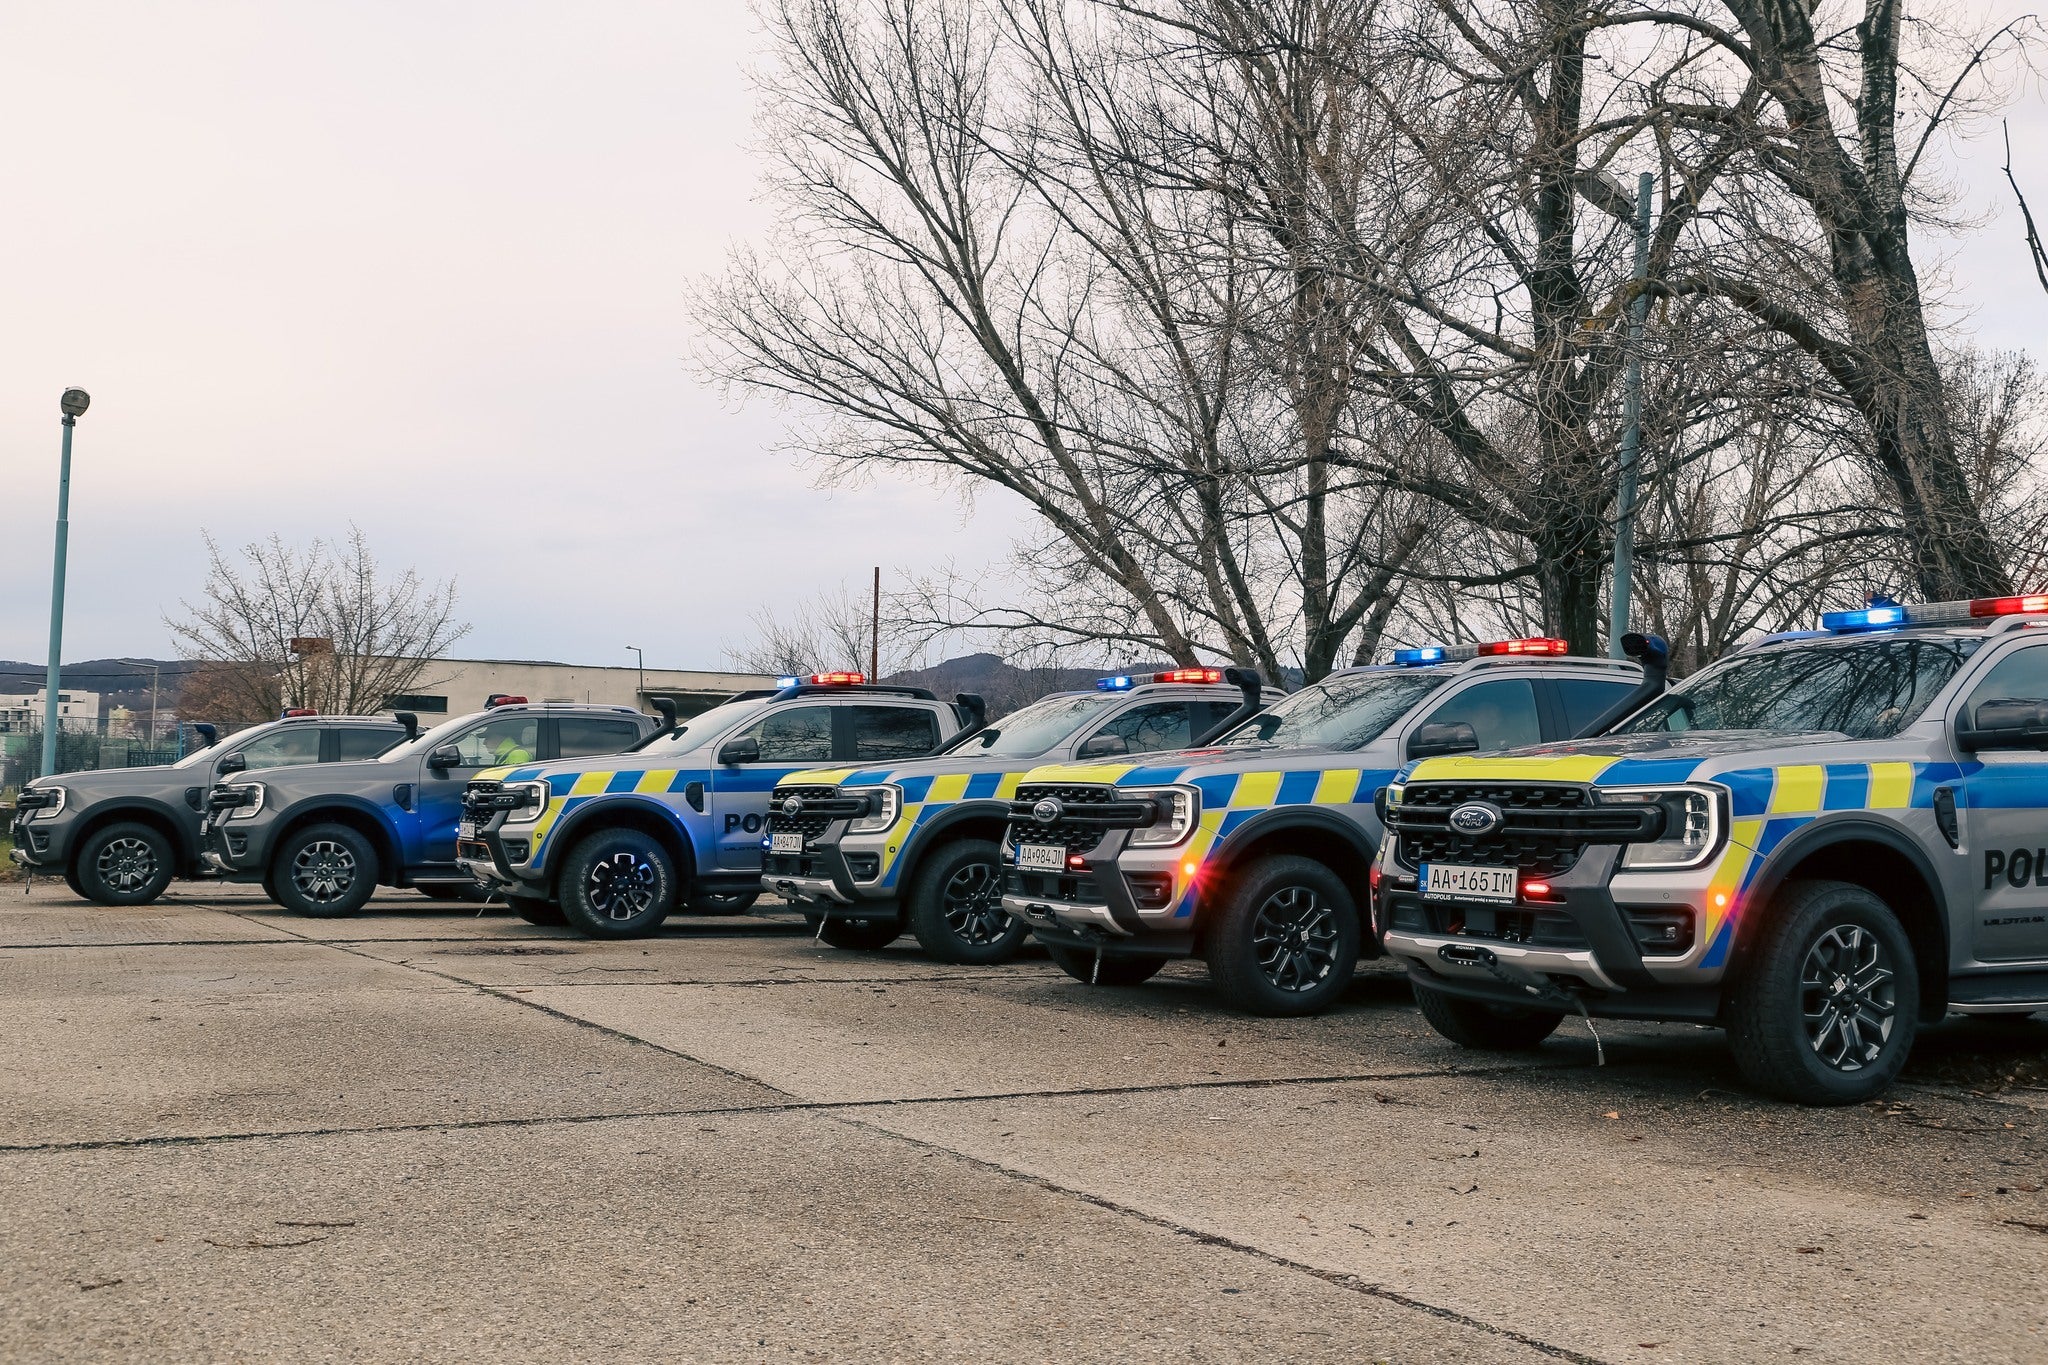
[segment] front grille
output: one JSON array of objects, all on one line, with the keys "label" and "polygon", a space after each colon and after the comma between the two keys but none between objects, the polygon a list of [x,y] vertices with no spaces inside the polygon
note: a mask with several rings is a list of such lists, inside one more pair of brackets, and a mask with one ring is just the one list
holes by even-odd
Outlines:
[{"label": "front grille", "polygon": [[[1010,806],[1011,833],[1016,842],[1063,846],[1079,852],[1094,848],[1111,828],[1136,828],[1151,824],[1156,815],[1156,806],[1150,799],[1117,799],[1116,788],[1099,784],[1036,784],[1021,786]],[[1038,802],[1049,798],[1059,801],[1065,809],[1059,820],[1041,823],[1033,811]]]},{"label": "front grille", "polygon": [[1008,868],[1004,877],[1005,894],[1028,898],[1035,901],[1089,904],[1102,904],[1104,899],[1095,875],[1028,871]]},{"label": "front grille", "polygon": [[[1402,865],[1411,870],[1431,861],[1517,868],[1526,873],[1543,876],[1559,875],[1574,866],[1590,842],[1626,842],[1657,837],[1664,819],[1660,808],[1645,806],[1601,806],[1587,787],[1547,784],[1409,783],[1399,804],[1388,808],[1388,825],[1398,836],[1395,854]],[[1505,816],[1501,825],[1486,834],[1470,834],[1450,827],[1449,812],[1470,802],[1495,805]]]},{"label": "front grille", "polygon": [[[775,789],[768,814],[769,833],[801,833],[807,843],[821,834],[835,821],[854,819],[869,812],[869,797],[865,794],[843,795],[837,786],[783,786]],[[796,816],[784,813],[783,802],[792,797],[800,799],[803,808]]]},{"label": "front grille", "polygon": [[1487,907],[1416,900],[1404,902],[1393,914],[1393,927],[1410,931],[1484,939],[1527,946],[1566,949],[1584,949],[1590,945],[1577,921],[1561,911],[1525,906]]}]

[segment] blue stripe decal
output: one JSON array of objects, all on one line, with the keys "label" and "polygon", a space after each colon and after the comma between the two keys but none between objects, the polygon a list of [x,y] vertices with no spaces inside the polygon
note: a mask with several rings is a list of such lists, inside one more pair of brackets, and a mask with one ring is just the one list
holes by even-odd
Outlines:
[{"label": "blue stripe decal", "polygon": [[1218,827],[1218,839],[1226,837],[1243,824],[1263,812],[1260,810],[1248,808],[1228,811]]},{"label": "blue stripe decal", "polygon": [[1688,780],[1703,760],[1695,758],[1658,758],[1654,759],[1622,759],[1603,770],[1596,779],[1597,785],[1657,785],[1682,783]]},{"label": "blue stripe decal", "polygon": [[893,770],[877,769],[866,769],[851,774],[839,785],[850,787],[862,787],[880,785],[887,781]]},{"label": "blue stripe decal", "polygon": [[1319,770],[1300,770],[1283,773],[1274,804],[1283,805],[1308,803],[1312,800],[1322,775]]},{"label": "blue stripe decal", "polygon": [[643,774],[641,771],[620,771],[614,773],[606,784],[605,791],[611,793],[631,791]]},{"label": "blue stripe decal", "polygon": [[797,767],[767,768],[742,767],[721,769],[714,785],[720,793],[737,794],[768,793],[783,777],[802,770]]},{"label": "blue stripe decal", "polygon": [[1117,786],[1138,786],[1167,785],[1176,782],[1186,770],[1187,765],[1147,766],[1134,769],[1117,780]]},{"label": "blue stripe decal", "polygon": [[579,774],[572,773],[560,774],[549,774],[546,780],[552,795],[559,796],[565,794],[573,785]]},{"label": "blue stripe decal", "polygon": [[1868,808],[1870,788],[1870,769],[1864,764],[1831,764],[1826,766],[1826,783],[1823,800],[1823,809],[1828,811],[1861,810]]},{"label": "blue stripe decal", "polygon": [[933,781],[931,775],[906,779],[902,784],[904,800],[908,803],[919,803],[925,800]]},{"label": "blue stripe decal", "polygon": [[1003,772],[981,772],[971,775],[964,793],[964,799],[987,799],[995,796],[1001,783]]},{"label": "blue stripe decal", "polygon": [[1737,818],[1762,816],[1768,811],[1774,780],[1774,769],[1767,768],[1736,771],[1722,774],[1719,780],[1730,788],[1732,793],[1732,814]]},{"label": "blue stripe decal", "polygon": [[1193,784],[1201,793],[1205,805],[1214,806],[1227,805],[1238,779],[1236,774],[1222,774],[1197,778]]},{"label": "blue stripe decal", "polygon": [[517,781],[530,779],[541,770],[538,766],[527,766],[516,768],[506,774],[505,781]]},{"label": "blue stripe decal", "polygon": [[1353,803],[1358,804],[1371,804],[1378,788],[1392,784],[1397,770],[1363,770],[1358,785],[1353,796]]},{"label": "blue stripe decal", "polygon": [[[1968,786],[1968,804],[1971,808],[2010,809],[2040,808],[2048,805],[2048,762],[1986,764],[1970,778]],[[1914,805],[1920,805],[1917,782]]]},{"label": "blue stripe decal", "polygon": [[[1952,763],[1916,764],[1911,803],[1913,808],[1932,809],[1934,792],[1935,787],[1955,784],[1961,780],[1962,768]],[[2035,805],[2042,804],[2039,800],[2029,799],[2011,802],[2015,805]],[[1977,783],[1972,782],[1973,794]]]}]

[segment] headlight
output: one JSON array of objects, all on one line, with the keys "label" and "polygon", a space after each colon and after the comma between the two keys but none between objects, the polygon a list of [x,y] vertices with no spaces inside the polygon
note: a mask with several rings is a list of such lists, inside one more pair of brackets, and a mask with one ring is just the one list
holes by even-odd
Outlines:
[{"label": "headlight", "polygon": [[1723,836],[1722,799],[1717,790],[1703,786],[1671,789],[1637,789],[1603,790],[1598,795],[1602,803],[1660,805],[1665,811],[1664,834],[1654,842],[1627,844],[1621,866],[1642,869],[1678,869],[1701,865],[1719,849]]},{"label": "headlight", "polygon": [[33,786],[23,788],[17,798],[17,807],[29,820],[54,817],[64,809],[68,798],[68,790],[60,786],[53,785],[41,787]]},{"label": "headlight", "polygon": [[867,790],[868,812],[854,819],[848,826],[848,833],[867,833],[888,830],[896,821],[901,809],[901,790],[893,785],[885,784]]},{"label": "headlight", "polygon": [[241,820],[251,818],[263,808],[266,789],[261,782],[232,788],[243,795],[243,803],[229,810],[224,816],[225,820]]},{"label": "headlight", "polygon": [[1193,831],[1200,813],[1200,795],[1194,788],[1176,787],[1131,790],[1118,795],[1141,799],[1150,799],[1157,804],[1159,814],[1151,825],[1134,829],[1129,840],[1131,846],[1163,847],[1176,845],[1186,840]]},{"label": "headlight", "polygon": [[512,808],[507,817],[509,823],[528,823],[539,819],[545,812],[551,798],[551,790],[545,782],[507,783],[502,789],[505,793],[519,795],[523,803]]}]

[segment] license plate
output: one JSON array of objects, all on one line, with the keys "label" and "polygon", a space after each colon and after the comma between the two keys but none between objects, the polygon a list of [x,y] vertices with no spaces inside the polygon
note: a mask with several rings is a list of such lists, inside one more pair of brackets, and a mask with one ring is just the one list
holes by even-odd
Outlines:
[{"label": "license plate", "polygon": [[1066,850],[1064,846],[1027,845],[1019,845],[1017,866],[1022,870],[1028,870],[1062,872],[1066,869]]},{"label": "license plate", "polygon": [[802,854],[804,850],[804,835],[800,832],[776,832],[771,835],[771,854]]},{"label": "license plate", "polygon": [[479,837],[479,829],[478,822],[465,820],[458,823],[458,837],[467,840],[473,840]]},{"label": "license plate", "polygon": [[1513,903],[1517,898],[1517,871],[1513,868],[1462,866],[1431,863],[1420,867],[1420,890],[1424,898],[1474,900]]},{"label": "license plate", "polygon": [[199,825],[199,833],[202,838],[207,834],[211,827],[211,822],[210,817],[203,816]]}]

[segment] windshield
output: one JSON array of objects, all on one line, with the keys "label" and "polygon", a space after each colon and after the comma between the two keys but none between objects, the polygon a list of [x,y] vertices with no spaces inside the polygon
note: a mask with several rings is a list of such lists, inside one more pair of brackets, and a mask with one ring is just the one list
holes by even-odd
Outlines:
[{"label": "windshield", "polygon": [[1437,687],[1442,678],[1426,670],[1378,671],[1337,675],[1285,698],[1215,742],[1223,746],[1263,744],[1357,749],[1379,737],[1422,697]]},{"label": "windshield", "polygon": [[1048,697],[1016,711],[969,737],[950,753],[1022,758],[1040,755],[1073,734],[1086,723],[1114,708],[1120,700],[1120,693],[1098,692],[1087,694]]},{"label": "windshield", "polygon": [[193,768],[209,762],[223,755],[230,744],[273,723],[260,723],[236,731],[212,745],[197,750],[176,761],[172,766],[176,768]]},{"label": "windshield", "polygon": [[771,698],[755,697],[742,700],[729,701],[689,719],[675,732],[634,751],[638,754],[652,756],[680,754],[699,747],[710,738],[761,709]]},{"label": "windshield", "polygon": [[477,718],[480,713],[473,713],[446,721],[430,730],[424,732],[412,741],[401,743],[378,757],[376,762],[393,763],[413,755],[427,752],[441,744],[449,741],[458,732]]},{"label": "windshield", "polygon": [[1785,732],[1838,732],[1857,739],[1891,738],[1916,719],[1982,641],[1941,637],[1887,637],[1822,643],[1736,656],[1677,685],[1609,733],[1641,733],[1698,730],[1759,730]]}]

